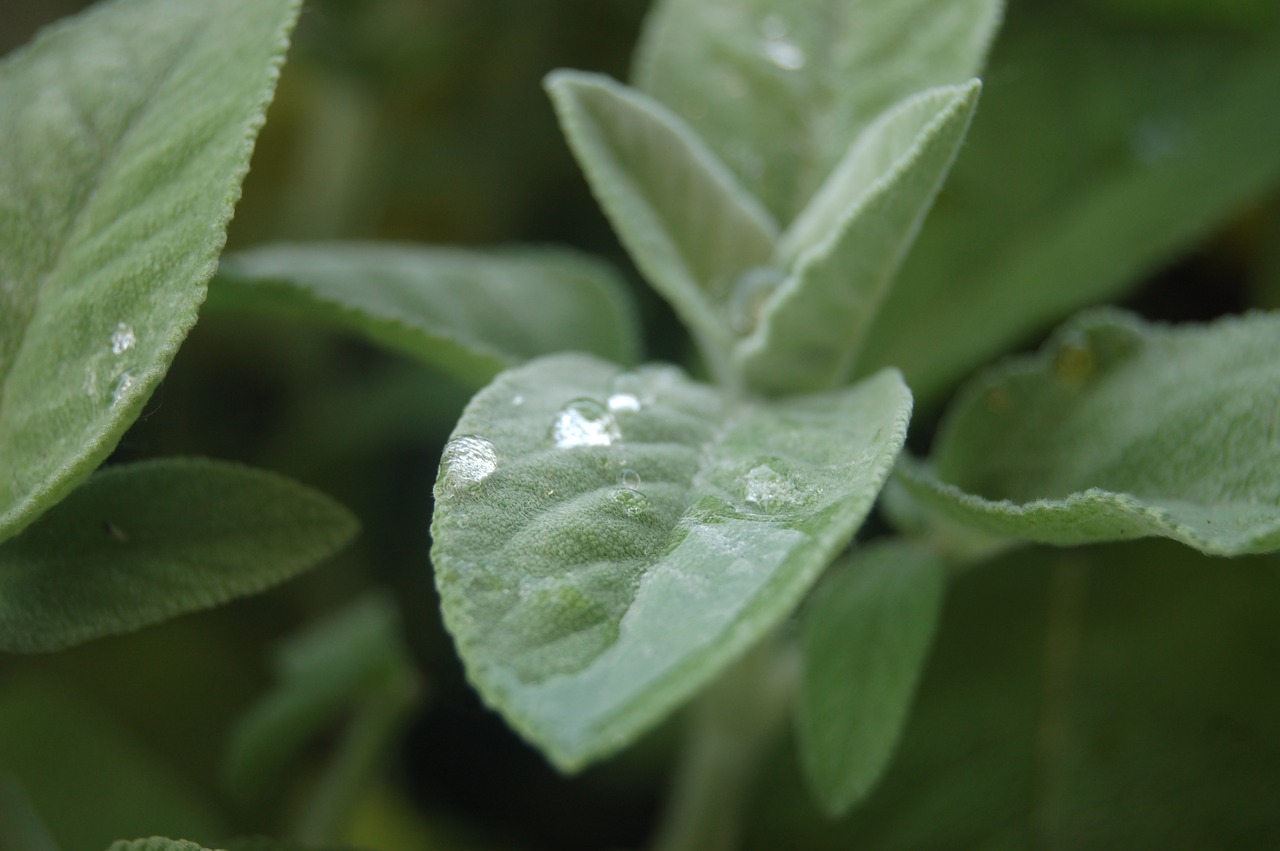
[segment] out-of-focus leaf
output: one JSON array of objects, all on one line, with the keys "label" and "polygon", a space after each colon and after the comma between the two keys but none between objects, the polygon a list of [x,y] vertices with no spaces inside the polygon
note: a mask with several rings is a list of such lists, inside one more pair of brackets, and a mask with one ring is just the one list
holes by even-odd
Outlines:
[{"label": "out-of-focus leaf", "polygon": [[99,851],[120,837],[157,833],[198,837],[203,841],[223,834],[224,828],[214,810],[182,779],[126,738],[113,722],[71,696],[39,684],[11,680],[0,688],[0,765],[16,777],[62,851]]},{"label": "out-of-focus leaf", "polygon": [[563,130],[600,203],[640,271],[673,306],[703,345],[703,354],[716,366],[727,354],[732,338],[725,316],[725,306],[739,278],[749,270],[767,264],[777,236],[777,224],[684,121],[648,96],[601,75],[559,70],[547,78],[547,88],[556,107]]},{"label": "out-of-focus leaf", "polygon": [[675,368],[645,366],[632,373],[589,356],[548,357],[504,374],[471,401],[446,448],[436,489],[432,556],[446,621],[481,695],[562,768],[569,771],[625,745],[712,678],[789,613],[866,516],[905,435],[911,397],[894,372],[886,372],[852,388],[775,403],[742,400],[687,379]]},{"label": "out-of-focus leaf", "polygon": [[820,390],[845,381],[898,269],[961,144],[977,101],[980,84],[973,80],[967,85],[934,89],[904,100],[873,123],[859,136],[832,175],[779,241],[773,265],[786,270],[786,277],[772,293],[758,278],[745,278],[733,301],[743,315],[735,331],[750,334],[738,342],[734,356],[752,387],[774,393]]},{"label": "out-of-focus leaf", "polygon": [[1090,313],[1063,328],[1040,354],[992,368],[968,385],[940,430],[932,457],[933,470],[905,463],[901,483],[924,505],[987,533],[1046,543],[1074,544],[1157,535],[1169,537],[1212,554],[1263,552],[1280,547],[1280,450],[1276,443],[1280,420],[1280,313],[1226,318],[1208,325],[1172,327],[1147,324],[1117,311]]},{"label": "out-of-focus leaf", "polygon": [[58,845],[36,812],[17,778],[7,773],[0,773],[0,848],[22,851],[59,851]]},{"label": "out-of-focus leaf", "polygon": [[982,108],[959,159],[872,330],[860,368],[870,372],[889,364],[901,368],[918,398],[930,402],[980,363],[1082,306],[1111,299],[1217,225],[1280,178],[1280,110],[1273,108],[1280,85],[1280,14],[1269,24],[1243,29],[1139,29],[1082,13],[1070,3],[1027,3],[1013,6],[987,75]]},{"label": "out-of-focus leaf", "polygon": [[860,847],[897,851],[948,851],[959,848],[1123,849],[1127,851],[1195,851],[1206,848],[1270,848],[1280,843],[1274,791],[1280,784],[1280,683],[1273,663],[1280,651],[1280,621],[1274,616],[1280,576],[1275,556],[1215,560],[1166,542],[1151,541],[1064,552],[1030,548],[1008,555],[985,570],[964,574],[949,589],[936,642],[898,753],[874,794],[841,823],[825,825],[805,803],[802,787],[777,773],[758,798],[754,851],[784,847],[837,851]]},{"label": "out-of-focus leaf", "polygon": [[108,455],[156,387],[194,320],[213,270],[298,11],[299,0],[212,0],[187,4],[163,0],[117,0],[53,27],[0,63],[0,448],[0,541],[15,534],[77,485]]},{"label": "out-of-focus leaf", "polygon": [[636,85],[681,114],[780,221],[791,221],[845,155],[851,142],[876,116],[903,99],[927,88],[961,83],[977,74],[1001,13],[1000,0],[794,0],[785,4],[761,0],[664,0],[651,15],[636,56]]},{"label": "out-of-focus leaf", "polygon": [[841,815],[870,791],[885,769],[898,742],[927,653],[942,601],[945,572],[937,555],[909,543],[894,542],[857,550],[829,573],[804,614],[804,669],[796,718],[799,750],[808,781],[822,807],[831,815]]},{"label": "out-of-focus leaf", "polygon": [[324,495],[278,475],[226,463],[195,459],[152,461],[102,470],[18,536],[0,544],[0,649],[29,652],[58,649],[101,636],[128,631],[264,589],[304,571],[345,545],[357,532],[358,522],[351,514]]},{"label": "out-of-focus leaf", "polygon": [[511,248],[489,251],[368,243],[320,243],[269,246],[226,255],[211,290],[211,305],[316,319],[363,335],[377,343],[405,353],[469,381],[486,382],[503,369],[533,357],[564,350],[580,350],[631,363],[639,352],[636,320],[623,283],[608,265],[568,249]]},{"label": "out-of-focus leaf", "polygon": [[196,843],[185,840],[178,840],[160,837],[151,837],[132,841],[121,840],[112,844],[106,851],[214,851]]}]

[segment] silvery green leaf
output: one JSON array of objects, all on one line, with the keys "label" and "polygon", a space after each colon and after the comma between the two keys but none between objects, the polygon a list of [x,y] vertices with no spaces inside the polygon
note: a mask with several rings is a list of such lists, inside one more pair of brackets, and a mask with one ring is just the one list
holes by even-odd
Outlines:
[{"label": "silvery green leaf", "polygon": [[375,243],[315,243],[267,246],[225,255],[211,290],[211,305],[312,318],[365,336],[467,380],[486,382],[501,370],[539,355],[565,350],[582,350],[624,362],[635,360],[639,346],[634,310],[622,281],[610,267],[583,254],[566,249],[514,247],[486,251]]},{"label": "silvery green leaf", "polygon": [[929,466],[905,462],[899,481],[921,505],[988,534],[1055,544],[1077,544],[1158,535],[1172,538],[1210,554],[1230,555],[1280,548],[1280,451],[1275,443],[1280,417],[1280,313],[1225,318],[1206,325],[1166,326],[1149,324],[1117,311],[1099,311],[1070,322],[1035,356],[1016,359],[988,370],[967,386],[941,427]]},{"label": "silvery green leaf", "polygon": [[762,0],[663,0],[651,14],[634,63],[636,85],[681,114],[778,219],[785,222],[796,216],[844,156],[851,141],[881,113],[910,95],[931,87],[960,84],[976,74],[1001,16],[1000,0],[795,0],[784,4]]},{"label": "silvery green leaf", "polygon": [[732,338],[724,313],[735,282],[747,271],[768,263],[777,235],[777,224],[683,120],[652,98],[601,75],[559,70],[548,77],[546,85],[557,110],[563,130],[599,202],[640,271],[671,304],[703,346],[703,353],[715,366],[726,357]]},{"label": "silvery green leaf", "polygon": [[773,264],[789,272],[775,290],[744,291],[735,300],[742,315],[737,331],[748,334],[738,342],[734,357],[753,387],[775,393],[822,389],[846,380],[895,276],[963,140],[978,99],[980,84],[975,80],[963,85],[931,89],[898,103],[863,131],[834,172],[780,239]]},{"label": "silvery green leaf", "polygon": [[117,0],[53,26],[0,63],[0,540],[14,535],[67,493],[105,459],[160,381],[202,302],[284,55],[300,0],[214,0],[180,3],[164,0]]},{"label": "silvery green leaf", "polygon": [[741,399],[688,379],[672,367],[647,366],[631,372],[587,355],[546,357],[505,373],[471,400],[445,450],[436,489],[432,555],[445,615],[471,679],[485,699],[564,770],[573,770],[628,743],[707,682],[791,612],[834,555],[845,546],[871,506],[904,438],[910,407],[910,394],[892,370],[838,391],[771,403]]}]

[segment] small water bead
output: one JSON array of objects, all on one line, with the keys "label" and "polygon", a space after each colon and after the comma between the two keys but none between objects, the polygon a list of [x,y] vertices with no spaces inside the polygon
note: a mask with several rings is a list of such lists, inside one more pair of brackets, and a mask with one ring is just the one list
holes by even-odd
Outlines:
[{"label": "small water bead", "polygon": [[627,517],[636,517],[651,508],[651,501],[642,492],[626,487],[613,491],[610,497],[614,503],[620,506]]},{"label": "small water bead", "polygon": [[525,396],[518,394],[513,396],[510,403],[514,406],[522,406],[525,402]]},{"label": "small water bead", "polygon": [[643,481],[639,473],[633,469],[628,468],[621,471],[620,482],[623,487],[629,489],[634,490],[638,488]]},{"label": "small water bead", "polygon": [[782,70],[795,71],[804,67],[807,61],[807,57],[803,49],[796,43],[788,39],[789,27],[783,19],[776,15],[769,15],[762,21],[760,29],[763,39],[761,50],[766,59]]},{"label": "small water bead", "polygon": [[123,354],[133,348],[137,341],[136,335],[133,329],[128,325],[122,322],[117,324],[116,328],[110,338],[112,353],[117,356]]},{"label": "small water bead", "polygon": [[120,375],[113,390],[112,397],[112,404],[118,404],[123,400],[132,388],[135,382],[135,378],[132,372],[126,371]]},{"label": "small water bead", "polygon": [[497,469],[497,455],[494,445],[486,439],[473,435],[461,435],[450,440],[445,446],[441,461],[441,483],[444,490],[453,493],[472,487],[491,475]]},{"label": "small water bead", "polygon": [[579,399],[571,402],[557,414],[552,426],[551,436],[556,447],[563,449],[590,446],[610,446],[621,437],[617,422],[611,413],[600,403],[590,399]]},{"label": "small water bead", "polygon": [[757,465],[748,472],[744,481],[745,497],[746,501],[758,506],[766,512],[771,512],[784,509],[798,503],[801,495],[797,488],[785,476],[766,465]]},{"label": "small water bead", "polygon": [[640,411],[642,406],[640,399],[637,396],[630,393],[623,393],[615,393],[608,397],[607,402],[608,411],[616,413],[625,412],[632,413]]}]

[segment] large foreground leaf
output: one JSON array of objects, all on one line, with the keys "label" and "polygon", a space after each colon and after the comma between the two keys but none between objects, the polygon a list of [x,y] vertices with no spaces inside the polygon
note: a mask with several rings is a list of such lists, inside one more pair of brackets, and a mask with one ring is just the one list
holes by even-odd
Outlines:
[{"label": "large foreground leaf", "polygon": [[212,273],[297,12],[299,0],[213,0],[178,4],[168,0],[117,0],[49,30],[0,65],[0,540],[15,534],[87,476],[106,457],[157,385],[192,323]]},{"label": "large foreground leaf", "polygon": [[804,627],[804,673],[797,711],[798,744],[808,780],[824,810],[833,815],[840,815],[868,793],[885,769],[899,739],[934,630],[942,601],[945,571],[937,555],[908,543],[889,543],[858,550],[831,572],[806,612]]},{"label": "large foreground leaf", "polygon": [[901,480],[915,499],[955,520],[993,534],[1051,543],[1070,544],[1155,535],[1168,536],[1209,553],[1228,554],[1266,551],[1280,547],[1280,447],[1276,445],[1280,400],[1280,314],[1258,314],[1223,319],[1209,325],[1173,327],[1146,324],[1126,314],[1110,311],[1088,315],[1063,328],[1041,354],[991,369],[967,388],[940,431],[933,456],[933,472],[908,463]]},{"label": "large foreground leaf", "polygon": [[581,350],[624,362],[634,361],[639,348],[635,318],[622,281],[607,265],[566,249],[512,248],[486,252],[409,245],[321,243],[269,246],[224,256],[211,292],[211,305],[311,317],[353,331],[468,380],[486,382],[500,371],[536,356],[564,350]]},{"label": "large foreground leaf", "polygon": [[1274,556],[1214,560],[1167,542],[1148,541],[1070,551],[1019,550],[982,571],[968,572],[950,587],[933,651],[895,761],[872,796],[841,823],[822,822],[784,765],[769,775],[756,804],[758,841],[744,844],[753,851],[790,847],[826,851],[871,848],[887,851],[951,851],[955,849],[1104,849],[1118,851],[1194,851],[1207,848],[1267,849],[1280,844],[1274,792],[1280,785],[1280,680],[1275,671],[1280,635],[1274,604],[1280,592],[1280,566]]},{"label": "large foreground leaf", "polygon": [[473,681],[487,699],[566,771],[624,745],[667,713],[787,615],[865,517],[904,438],[911,398],[895,372],[888,372],[838,392],[769,404],[736,400],[663,366],[630,371],[584,355],[548,357],[502,375],[469,404],[445,452],[437,485],[432,551],[446,619]]},{"label": "large foreground leaf", "polygon": [[685,122],[648,96],[600,75],[560,70],[548,78],[547,85],[568,140],[602,206],[632,258],[651,284],[669,300],[703,345],[704,352],[714,363],[728,351],[732,336],[724,314],[727,301],[742,273],[768,263],[777,235],[777,225]]},{"label": "large foreground leaf", "polygon": [[343,546],[357,531],[356,519],[329,498],[283,477],[226,463],[189,459],[155,461],[104,469],[20,535],[0,544],[0,649],[22,651],[54,650],[101,636],[134,629],[261,590],[296,575]]},{"label": "large foreground leaf", "polygon": [[933,400],[981,363],[1082,306],[1107,301],[1209,231],[1280,178],[1280,111],[1274,108],[1280,85],[1280,13],[1247,28],[1141,29],[1081,11],[1069,3],[1016,3],[994,54],[981,109],[955,167],[874,326],[861,367],[867,373],[889,364],[901,368],[919,401]]},{"label": "large foreground leaf", "polygon": [[[775,292],[760,288],[737,297],[745,317],[734,330],[750,334],[738,342],[734,356],[752,386],[773,393],[821,390],[845,381],[894,277],[961,144],[977,102],[980,84],[975,80],[966,85],[934,89],[908,99],[887,112],[860,135],[826,183],[780,239],[773,263],[788,272]],[[751,310],[759,310],[758,325]]]},{"label": "large foreground leaf", "polygon": [[1000,16],[1000,0],[794,0],[785,4],[762,0],[665,0],[652,15],[637,54],[635,77],[637,85],[682,115],[781,221],[791,221],[843,157],[853,139],[880,113],[908,96],[931,87],[961,83],[977,73]]}]

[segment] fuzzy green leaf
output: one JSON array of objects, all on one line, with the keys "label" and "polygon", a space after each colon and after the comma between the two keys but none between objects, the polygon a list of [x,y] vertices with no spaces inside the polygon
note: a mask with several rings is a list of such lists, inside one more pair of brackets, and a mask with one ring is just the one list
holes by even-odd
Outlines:
[{"label": "fuzzy green leaf", "polygon": [[732,342],[724,307],[742,273],[768,263],[778,231],[774,221],[684,121],[653,99],[601,75],[559,70],[548,77],[546,85],[557,110],[563,130],[600,203],[641,273],[673,306],[703,345],[705,355],[714,361],[724,356]]},{"label": "fuzzy green leaf", "polygon": [[[754,332],[739,342],[734,356],[752,386],[775,393],[822,389],[845,381],[895,275],[964,138],[978,98],[980,84],[975,80],[965,85],[934,89],[904,100],[867,128],[857,139],[830,178],[779,241],[774,265],[790,270],[788,278],[773,292],[744,293],[737,301],[745,306],[748,318],[734,330]],[[758,325],[749,311],[759,309]]]},{"label": "fuzzy green leaf", "polygon": [[935,445],[932,471],[915,464],[904,465],[901,481],[915,499],[950,518],[991,534],[1055,544],[1074,544],[1157,535],[1169,537],[1208,553],[1227,555],[1280,549],[1280,456],[1275,443],[1280,414],[1280,314],[1257,314],[1223,319],[1208,325],[1172,327],[1152,325],[1116,311],[1098,311],[1065,326],[1040,354],[992,368],[967,387],[942,427]]},{"label": "fuzzy green leaf", "polygon": [[872,330],[859,368],[866,373],[890,365],[901,368],[919,401],[934,400],[979,365],[1084,306],[1110,300],[1214,229],[1280,179],[1280,110],[1273,108],[1280,85],[1280,13],[1247,29],[1140,29],[1118,25],[1065,4],[1015,5],[994,54],[981,109],[955,167]]},{"label": "fuzzy green leaf", "polygon": [[624,746],[699,688],[789,613],[865,517],[901,445],[910,411],[910,394],[893,371],[841,391],[770,404],[735,400],[668,367],[643,367],[633,373],[588,356],[548,357],[504,374],[471,401],[446,449],[437,483],[432,552],[446,620],[473,681],[484,697],[566,771]]},{"label": "fuzzy green leaf", "polygon": [[106,851],[212,851],[203,846],[186,840],[178,840],[160,837],[143,838],[129,841],[121,840],[112,844]]},{"label": "fuzzy green leaf", "polygon": [[18,536],[0,544],[0,649],[24,652],[54,650],[105,635],[128,631],[265,589],[307,569],[345,545],[357,531],[357,520],[326,496],[277,475],[225,463],[193,459],[152,461],[102,470]]},{"label": "fuzzy green leaf", "polygon": [[961,83],[977,74],[1001,13],[1000,0],[798,0],[785,4],[761,0],[665,0],[652,15],[638,51],[634,77],[638,86],[682,115],[780,221],[791,221],[845,155],[852,140],[881,113],[908,96],[931,87]]},{"label": "fuzzy green leaf", "polygon": [[800,754],[811,788],[826,811],[833,816],[842,814],[866,795],[883,773],[897,744],[931,640],[942,602],[945,574],[938,556],[910,544],[892,543],[857,551],[833,570],[815,594],[804,618],[804,670],[797,712],[797,732]]},{"label": "fuzzy green leaf", "polygon": [[0,848],[28,851],[59,851],[58,845],[40,818],[18,779],[11,774],[0,772]]},{"label": "fuzzy green leaf", "polygon": [[12,536],[67,493],[105,459],[158,384],[195,318],[215,265],[298,9],[299,0],[221,0],[176,4],[168,0],[118,0],[51,28],[0,64],[0,540]]},{"label": "fuzzy green leaf", "polygon": [[537,356],[563,350],[586,351],[623,362],[633,362],[639,350],[636,321],[624,284],[610,267],[583,254],[563,249],[511,248],[488,252],[406,245],[321,243],[271,246],[226,255],[211,290],[211,305],[313,318],[357,333],[470,381],[487,382],[501,370]]}]

